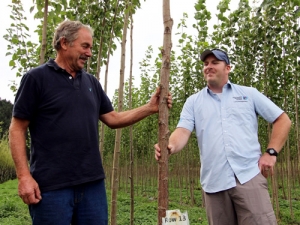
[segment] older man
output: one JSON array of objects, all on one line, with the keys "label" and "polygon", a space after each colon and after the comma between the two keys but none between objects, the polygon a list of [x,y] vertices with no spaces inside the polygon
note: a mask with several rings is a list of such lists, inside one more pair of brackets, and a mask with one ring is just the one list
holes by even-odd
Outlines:
[{"label": "older man", "polygon": [[[56,30],[53,40],[53,46],[57,52],[55,60],[51,59],[45,64],[31,70],[24,75],[19,89],[16,96],[10,129],[9,138],[11,151],[15,164],[19,185],[19,194],[23,201],[29,205],[30,214],[34,225],[104,225],[108,223],[107,203],[104,180],[105,176],[100,158],[98,142],[98,123],[99,119],[111,128],[120,128],[133,124],[150,115],[158,112],[158,102],[160,92],[159,88],[147,104],[132,110],[118,113],[114,111],[111,103],[97,79],[83,70],[85,63],[92,54],[91,50],[93,43],[93,32],[91,28],[77,21],[63,21]],[[30,170],[26,154],[25,136],[28,126],[31,138]],[[171,96],[168,96],[168,106],[171,107]]]}]

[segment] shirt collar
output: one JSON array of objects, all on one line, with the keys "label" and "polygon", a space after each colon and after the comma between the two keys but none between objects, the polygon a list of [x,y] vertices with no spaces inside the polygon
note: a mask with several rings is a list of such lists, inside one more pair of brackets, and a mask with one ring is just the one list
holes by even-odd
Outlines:
[{"label": "shirt collar", "polygon": [[[229,79],[227,82],[223,87],[224,90],[224,88],[226,89],[229,88],[227,89],[231,88],[232,84]],[[207,92],[208,93],[212,94],[213,93],[209,88],[208,86],[205,87]]]},{"label": "shirt collar", "polygon": [[[57,71],[67,71],[65,70],[58,65],[54,60],[55,59],[50,58],[48,62],[46,63],[48,66],[53,68]],[[82,75],[83,69],[80,70],[76,72],[76,76]]]},{"label": "shirt collar", "polygon": [[48,62],[47,63],[48,66],[51,67],[52,67],[56,70],[62,70],[62,68],[58,66],[58,64],[54,61],[55,60],[50,58]]}]

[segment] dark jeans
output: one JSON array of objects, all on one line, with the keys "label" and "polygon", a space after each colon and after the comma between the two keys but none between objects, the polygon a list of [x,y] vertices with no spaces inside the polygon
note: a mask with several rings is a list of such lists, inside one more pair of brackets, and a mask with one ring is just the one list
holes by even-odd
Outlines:
[{"label": "dark jeans", "polygon": [[108,223],[108,211],[105,184],[104,180],[97,181],[62,189],[42,193],[42,200],[38,204],[30,205],[29,209],[33,225],[107,225]]}]

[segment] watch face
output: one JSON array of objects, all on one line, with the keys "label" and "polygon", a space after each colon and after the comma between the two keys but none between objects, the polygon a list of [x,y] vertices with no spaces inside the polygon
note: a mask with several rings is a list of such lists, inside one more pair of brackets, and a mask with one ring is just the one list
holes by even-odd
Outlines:
[{"label": "watch face", "polygon": [[277,151],[272,148],[271,148],[267,149],[266,153],[267,152],[272,156],[277,156],[278,153],[276,152]]}]

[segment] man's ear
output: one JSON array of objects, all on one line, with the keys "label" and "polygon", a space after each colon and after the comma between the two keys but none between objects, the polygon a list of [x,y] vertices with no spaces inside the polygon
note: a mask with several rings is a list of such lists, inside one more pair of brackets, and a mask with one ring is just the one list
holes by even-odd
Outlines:
[{"label": "man's ear", "polygon": [[229,73],[231,69],[231,66],[227,64],[226,67],[226,68],[228,71]]},{"label": "man's ear", "polygon": [[67,48],[68,43],[65,37],[62,37],[60,40],[60,44],[62,49],[66,50]]}]

